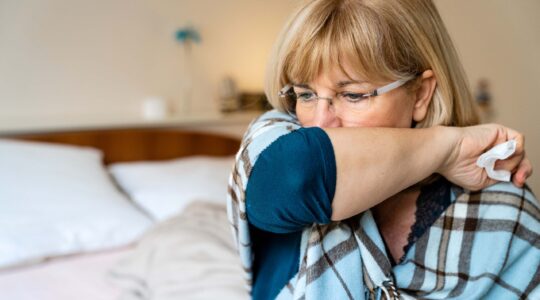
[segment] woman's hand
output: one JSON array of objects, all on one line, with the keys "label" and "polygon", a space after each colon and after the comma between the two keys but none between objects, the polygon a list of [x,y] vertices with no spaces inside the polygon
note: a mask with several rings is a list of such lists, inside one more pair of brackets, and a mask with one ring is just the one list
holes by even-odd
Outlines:
[{"label": "woman's hand", "polygon": [[512,182],[517,186],[522,187],[527,179],[532,173],[532,167],[530,162],[525,155],[524,144],[524,136],[520,133],[504,126],[495,124],[489,124],[467,127],[445,127],[441,129],[456,140],[455,147],[446,161],[437,172],[442,175],[452,182],[467,189],[476,191],[498,182],[488,177],[484,169],[477,166],[476,162],[479,156],[496,145],[512,139],[516,139],[517,144],[515,153],[507,159],[497,161],[495,165],[495,169],[503,169],[512,172]]}]

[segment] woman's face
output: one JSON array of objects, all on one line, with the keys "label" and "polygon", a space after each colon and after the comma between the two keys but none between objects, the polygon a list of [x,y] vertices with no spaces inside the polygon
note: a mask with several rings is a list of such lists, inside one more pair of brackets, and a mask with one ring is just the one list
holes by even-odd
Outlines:
[{"label": "woman's face", "polygon": [[[331,104],[328,100],[316,100],[309,109],[298,100],[296,104],[296,114],[301,124],[306,127],[395,127],[410,128],[414,117],[416,95],[402,86],[381,95],[372,97],[363,104],[360,109],[353,109],[340,105]],[[360,93],[368,93],[380,87],[365,81],[361,78],[355,78],[354,72],[344,65],[345,71],[353,77],[352,79],[342,72],[339,67],[333,68],[330,72],[320,75],[312,82],[306,83],[306,88],[294,87],[296,95],[310,89],[322,98],[332,98],[335,103],[337,94],[353,96]]]}]

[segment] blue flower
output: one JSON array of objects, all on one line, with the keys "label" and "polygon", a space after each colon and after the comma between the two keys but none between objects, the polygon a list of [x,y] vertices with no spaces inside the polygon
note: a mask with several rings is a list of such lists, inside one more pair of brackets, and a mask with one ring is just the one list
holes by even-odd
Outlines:
[{"label": "blue flower", "polygon": [[198,44],[201,40],[199,33],[193,28],[191,27],[185,27],[177,30],[175,34],[175,38],[179,43],[183,44],[192,41]]}]

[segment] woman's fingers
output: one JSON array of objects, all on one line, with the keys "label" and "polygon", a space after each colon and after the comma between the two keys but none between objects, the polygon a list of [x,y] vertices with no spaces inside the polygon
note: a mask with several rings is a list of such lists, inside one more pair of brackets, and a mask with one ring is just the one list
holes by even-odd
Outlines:
[{"label": "woman's fingers", "polygon": [[506,170],[512,172],[512,182],[517,186],[522,187],[525,183],[528,177],[532,176],[532,166],[525,154],[525,139],[524,135],[516,131],[506,127],[502,127],[498,134],[496,144],[499,144],[508,140],[515,139],[516,141],[516,149],[513,155],[509,158],[505,160],[498,160],[495,165],[495,170]]},{"label": "woman's fingers", "polygon": [[509,140],[509,135],[513,133],[511,129],[506,127],[501,128],[503,129],[499,129],[503,131],[499,133],[498,138],[497,144],[503,143]]},{"label": "woman's fingers", "polygon": [[[524,143],[524,139],[523,135],[519,134],[519,135],[513,137],[508,140],[515,139],[516,141],[516,145],[514,153],[508,158],[504,160],[498,160],[495,165],[495,169],[502,169],[510,171],[516,171],[513,169],[517,168],[521,161],[525,156]],[[503,141],[507,143],[507,140]]]},{"label": "woman's fingers", "polygon": [[495,162],[494,169],[497,170],[506,170],[512,172],[510,173],[514,173],[518,170],[517,169],[524,157],[523,153],[520,155],[513,155],[509,158],[504,160],[498,160]]},{"label": "woman's fingers", "polygon": [[525,157],[520,163],[518,167],[516,172],[513,174],[512,181],[516,186],[522,187],[525,183],[527,179],[527,178],[531,176],[533,171],[532,169],[532,165],[528,158]]},{"label": "woman's fingers", "polygon": [[495,170],[506,170],[512,172],[512,182],[517,186],[522,187],[526,181],[528,177],[532,176],[532,166],[528,158],[526,158],[524,152],[520,155],[514,156],[506,160],[500,160],[496,162],[495,166]]},{"label": "woman's fingers", "polygon": [[524,149],[525,142],[525,138],[523,134],[512,129],[508,128],[506,128],[507,130],[507,134],[508,140],[515,139],[517,143],[518,148]]}]

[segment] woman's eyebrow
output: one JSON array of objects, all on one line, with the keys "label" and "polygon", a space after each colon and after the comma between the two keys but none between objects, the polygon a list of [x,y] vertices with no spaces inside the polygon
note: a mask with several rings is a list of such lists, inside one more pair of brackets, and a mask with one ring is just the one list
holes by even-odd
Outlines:
[{"label": "woman's eyebrow", "polygon": [[314,90],[307,84],[303,83],[299,83],[297,84],[292,84],[294,88],[295,87],[307,89]]},{"label": "woman's eyebrow", "polygon": [[366,82],[367,81],[357,80],[349,80],[347,81],[341,81],[337,83],[337,86],[341,88],[342,87],[353,84],[361,84]]}]

